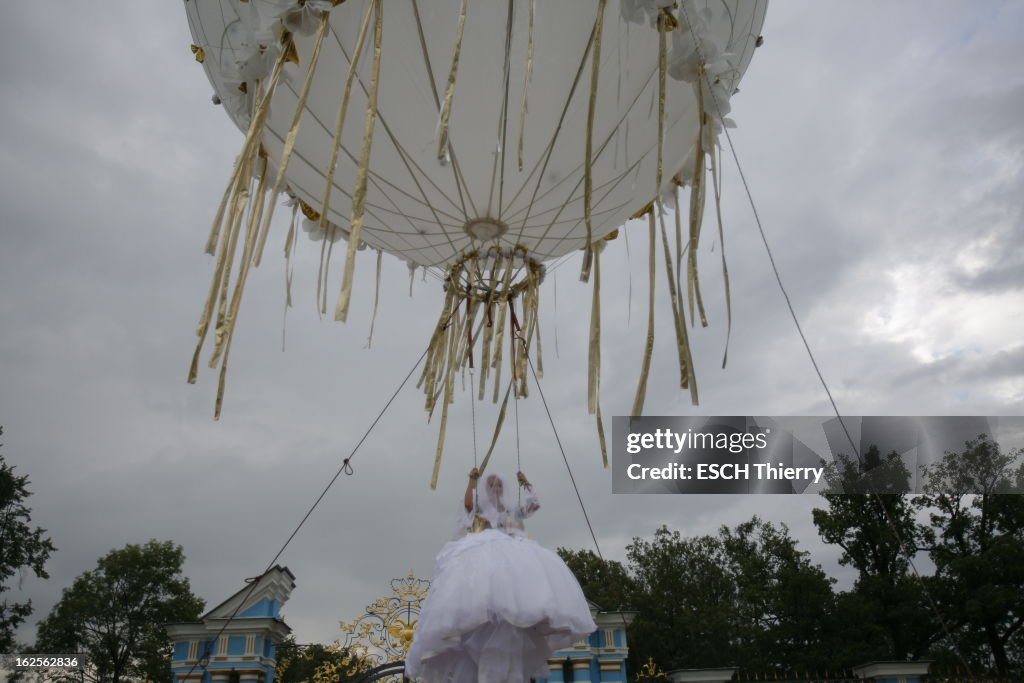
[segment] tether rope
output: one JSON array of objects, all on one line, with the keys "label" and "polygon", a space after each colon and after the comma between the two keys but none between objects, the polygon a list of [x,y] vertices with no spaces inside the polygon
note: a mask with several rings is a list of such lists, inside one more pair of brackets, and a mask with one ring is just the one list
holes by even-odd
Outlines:
[{"label": "tether rope", "polygon": [[561,441],[549,407],[542,389],[533,364],[531,356],[526,355],[529,366],[553,431],[554,436],[564,461],[574,490],[599,557],[604,560],[597,538],[587,512],[576,482],[564,448]]},{"label": "tether rope", "polygon": [[470,383],[471,389],[470,396],[472,427],[472,442],[474,462],[474,467],[478,467],[477,437],[477,433],[475,413],[475,396],[472,395],[473,393],[472,389],[475,385],[474,371],[471,367],[469,371],[471,380]]},{"label": "tether rope", "polygon": [[207,670],[207,664],[212,653],[212,644],[217,642],[252,594],[261,579],[270,571],[334,484],[343,473],[350,476],[355,473],[350,463],[360,448],[425,358],[429,350],[426,348],[359,440],[326,486],[316,499],[261,574],[246,581],[250,583],[249,590],[211,640],[207,641],[203,654],[197,662],[193,665],[185,676],[186,680],[190,678],[197,666],[201,664],[203,671]]},{"label": "tether rope", "polygon": [[[844,433],[863,470],[864,460],[849,431],[817,362],[797,317],[777,266],[746,177],[727,126],[722,125],[723,130],[733,159],[735,163],[779,289],[785,300],[788,310],[809,358]],[[897,526],[869,480],[867,484],[870,495],[876,500],[914,576],[918,581],[931,609],[939,621],[957,656],[970,675],[971,669],[928,588],[920,574]],[[681,14],[690,32],[701,65],[706,64],[703,48],[691,22],[684,3],[680,3]],[[719,119],[724,121],[724,114],[706,71],[700,70]]]},{"label": "tether rope", "polygon": [[[472,422],[472,436],[474,464],[474,469],[478,469],[477,435],[475,413],[475,404],[476,398],[473,394],[473,389],[475,385],[474,371],[471,367],[469,371],[471,377],[470,386],[470,398]],[[473,488],[474,508],[476,508],[478,501],[478,492],[475,484]]]},{"label": "tether rope", "polygon": [[[519,399],[518,393],[514,399],[515,433],[516,431],[516,449],[517,473],[522,471],[521,460],[520,438],[519,417],[518,405]],[[521,492],[522,486],[517,486],[518,498],[518,503],[521,508],[522,500]],[[526,353],[525,343],[523,353]]]},{"label": "tether rope", "polygon": [[[561,441],[554,421],[531,358],[527,353],[526,357],[534,380],[543,404],[558,446],[564,462],[594,544],[597,555],[602,562],[607,562],[602,552],[588,514],[577,485],[564,448]],[[615,611],[619,614],[623,624],[623,636],[625,636],[629,625],[619,604]]]}]

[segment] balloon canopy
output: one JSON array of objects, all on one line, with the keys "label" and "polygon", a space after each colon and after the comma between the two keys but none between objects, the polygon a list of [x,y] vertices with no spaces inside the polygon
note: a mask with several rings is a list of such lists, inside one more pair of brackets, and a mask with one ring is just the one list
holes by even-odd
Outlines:
[{"label": "balloon canopy", "polygon": [[[368,96],[376,85],[376,123],[368,166],[362,241],[419,266],[447,266],[481,245],[523,246],[539,262],[586,247],[584,170],[597,4],[594,0],[460,2],[456,0],[404,0],[382,2],[380,73],[374,75],[373,35],[364,36],[352,87],[346,91],[346,79],[371,0],[347,0],[338,4],[271,0],[193,0],[186,4],[195,40],[205,52],[204,66],[229,116],[244,131],[250,126],[258,80],[270,77],[280,49],[281,22],[291,27],[297,61],[286,63],[260,137],[272,167],[279,165],[317,35],[319,6],[329,20],[285,176],[289,191],[319,213],[332,154],[339,103],[349,94],[327,211],[328,221],[347,231],[358,174]],[[658,5],[674,6],[674,2],[610,2],[604,14],[592,127],[592,236],[603,236],[619,227],[653,198],[658,152]],[[729,62],[716,76],[726,102],[751,58],[764,15],[765,1],[694,2],[694,19],[705,16],[704,49]],[[690,169],[699,107],[694,88],[683,80],[692,38],[681,24],[672,32],[668,49],[669,80],[664,102],[663,186]],[[450,76],[454,79],[446,122],[442,120]],[[438,154],[442,126],[446,127],[447,146]]]},{"label": "balloon canopy", "polygon": [[[286,254],[293,248],[299,210],[309,237],[323,242],[317,299],[324,312],[332,244],[343,238],[347,243],[335,319],[347,319],[356,251],[366,246],[437,272],[445,282],[446,299],[431,342],[423,379],[428,411],[440,402],[446,416],[455,369],[481,363],[480,396],[492,368],[497,401],[504,329],[510,330],[508,360],[517,397],[526,392],[524,358],[539,343],[538,290],[549,261],[583,249],[582,279],[594,282],[589,405],[598,414],[600,252],[630,217],[649,216],[652,288],[656,219],[660,219],[679,350],[680,384],[697,396],[686,336],[686,303],[704,321],[695,259],[710,169],[714,194],[718,197],[716,140],[728,120],[730,99],[760,40],[767,0],[185,0],[195,53],[215,89],[214,99],[246,135],[206,245],[218,259],[198,331],[200,338],[189,379],[194,382],[199,352],[212,324],[217,333],[211,366],[225,361],[248,268],[259,264],[279,193],[287,193],[293,213]],[[681,229],[677,209],[674,254],[663,221],[681,186],[690,187],[689,232]],[[650,352],[649,343],[634,412],[642,410]],[[687,259],[685,297],[680,268]]]}]

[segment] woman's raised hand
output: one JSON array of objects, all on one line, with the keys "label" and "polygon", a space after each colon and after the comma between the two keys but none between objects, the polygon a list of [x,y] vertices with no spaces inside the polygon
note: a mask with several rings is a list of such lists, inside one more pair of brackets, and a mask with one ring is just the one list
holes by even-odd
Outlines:
[{"label": "woman's raised hand", "polygon": [[479,469],[477,467],[473,467],[469,473],[469,479],[474,481],[478,479],[480,475]]}]

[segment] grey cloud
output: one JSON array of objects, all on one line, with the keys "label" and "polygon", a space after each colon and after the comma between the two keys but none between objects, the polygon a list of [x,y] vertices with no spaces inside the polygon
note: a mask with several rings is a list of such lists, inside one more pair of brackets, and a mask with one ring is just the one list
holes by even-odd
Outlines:
[{"label": "grey cloud", "polygon": [[[372,255],[360,254],[352,323],[319,320],[313,306],[318,249],[300,240],[285,352],[281,352],[284,290],[282,221],[275,226],[264,263],[250,278],[232,353],[223,419],[211,421],[217,373],[204,367],[197,387],[183,381],[194,343],[193,330],[213,266],[201,247],[242,136],[211,101],[209,83],[187,49],[191,39],[180,6],[129,5],[107,13],[92,6],[21,3],[0,9],[0,322],[0,421],[6,426],[4,456],[33,479],[35,517],[56,539],[50,581],[25,581],[41,618],[74,577],[112,547],[158,536],[183,543],[195,591],[215,602],[261,571],[417,358],[440,309],[440,286],[430,277],[409,300],[406,266],[387,257],[373,350],[365,350],[373,288]],[[735,100],[733,137],[793,304],[842,410],[849,414],[1002,414],[1024,410],[1024,398],[996,393],[1020,375],[1019,331],[977,329],[967,339],[974,351],[925,363],[914,356],[914,340],[866,334],[864,312],[895,301],[886,273],[910,265],[935,278],[934,289],[988,313],[996,298],[1017,304],[1020,215],[1021,90],[1016,65],[1023,11],[1011,2],[983,13],[957,2],[829,5],[795,1],[770,5],[765,39]],[[282,559],[299,578],[287,615],[301,640],[327,640],[409,568],[426,577],[438,547],[446,540],[473,451],[469,404],[463,394],[452,408],[439,488],[428,488],[438,423],[427,424],[421,395],[408,386],[354,460],[355,476],[342,477]],[[707,222],[699,257],[710,328],[691,330],[702,402],[694,408],[678,384],[671,319],[659,255],[656,347],[647,414],[829,414],[830,408],[778,292],[733,163],[726,151],[724,213],[733,301],[733,328],[727,369],[718,368],[726,339],[717,225]],[[577,283],[577,258],[554,270],[543,293],[544,390],[604,554],[622,560],[631,537],[648,535],[662,523],[696,535],[758,515],[788,525],[813,557],[848,586],[853,580],[809,522],[817,496],[754,498],[612,495],[586,405],[586,345],[590,289]],[[646,324],[646,225],[629,223],[630,262],[621,237],[604,253],[603,414],[627,414],[632,404]],[[541,492],[543,507],[529,530],[545,546],[589,547],[592,542],[537,392],[520,404],[521,464]],[[984,267],[970,276],[953,261],[966,236],[992,239]],[[492,462],[510,473],[518,464],[510,422]],[[489,438],[497,410],[489,403],[477,405],[477,453]],[[335,261],[330,294],[333,303],[340,266]],[[626,324],[630,276],[633,290],[631,323]]]}]

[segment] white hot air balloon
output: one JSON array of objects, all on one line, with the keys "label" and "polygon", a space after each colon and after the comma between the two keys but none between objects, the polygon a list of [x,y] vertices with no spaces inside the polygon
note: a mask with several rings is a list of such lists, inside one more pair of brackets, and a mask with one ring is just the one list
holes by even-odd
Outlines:
[{"label": "white hot air balloon", "polygon": [[[189,381],[195,381],[200,350],[211,328],[215,331],[212,366],[224,361],[249,266],[259,264],[279,194],[288,193],[295,213],[303,211],[309,237],[326,241],[317,298],[326,309],[331,243],[346,239],[341,288],[334,303],[335,318],[347,318],[356,251],[363,245],[397,256],[414,268],[435,269],[446,283],[446,298],[430,344],[422,381],[428,410],[442,409],[442,437],[456,369],[474,361],[480,369],[480,397],[490,385],[498,401],[501,367],[509,365],[515,396],[526,392],[526,356],[538,345],[538,294],[547,262],[583,249],[583,278],[593,282],[595,299],[591,333],[589,406],[598,415],[600,252],[629,218],[648,215],[652,254],[659,241],[664,247],[679,350],[680,383],[698,398],[686,336],[686,312],[703,317],[695,257],[710,169],[715,173],[717,135],[729,121],[729,101],[759,42],[767,0],[185,0],[194,49],[227,113],[246,136],[206,246],[217,260]],[[689,231],[675,226],[676,245],[671,247],[663,204],[673,204],[680,186],[690,187]],[[648,345],[633,412],[641,413],[651,351]],[[687,258],[685,295],[673,272]],[[233,277],[234,296],[218,296]]]}]

